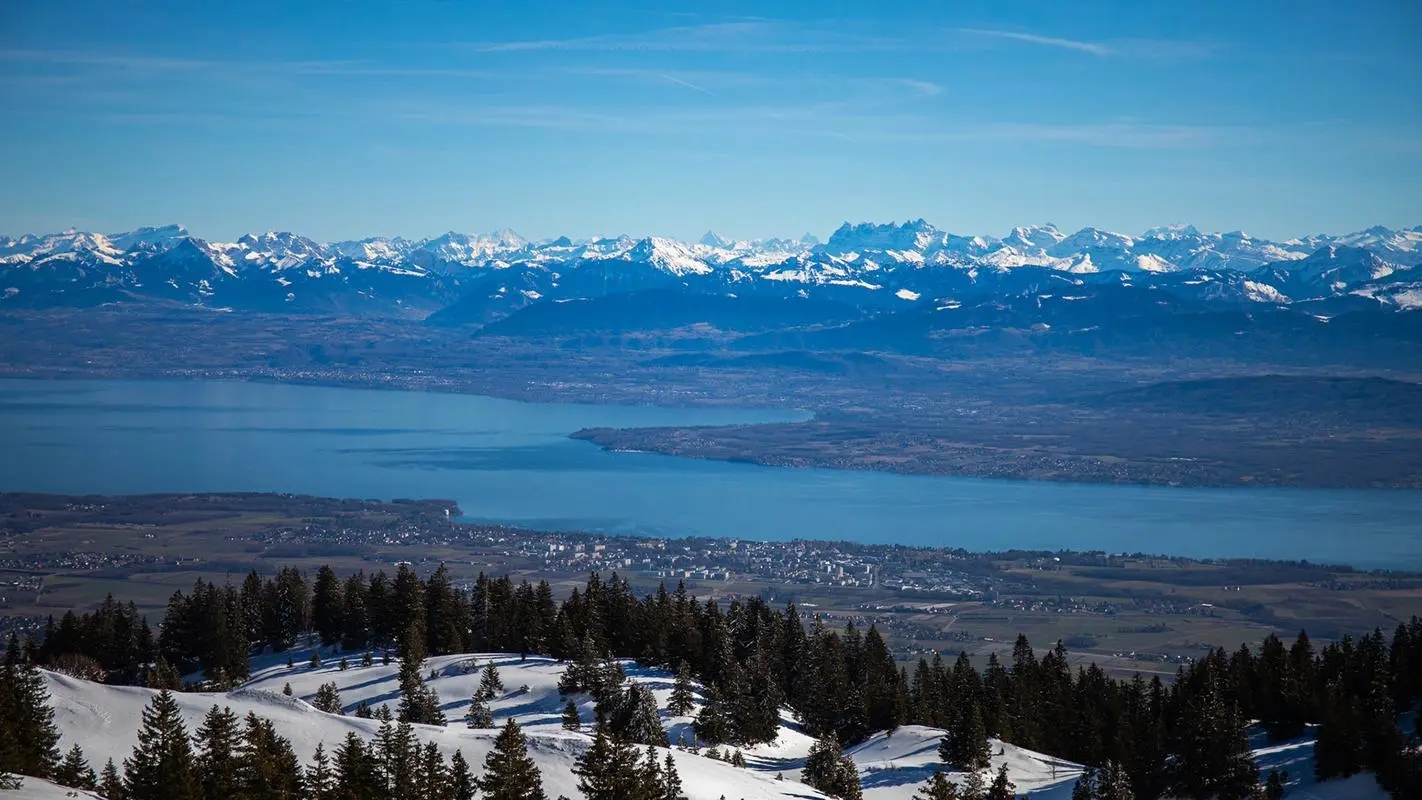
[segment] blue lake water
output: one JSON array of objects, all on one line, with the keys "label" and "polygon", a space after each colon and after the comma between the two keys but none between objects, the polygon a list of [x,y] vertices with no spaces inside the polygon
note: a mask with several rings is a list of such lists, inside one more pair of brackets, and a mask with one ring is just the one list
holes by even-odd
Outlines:
[{"label": "blue lake water", "polygon": [[1292,489],[1199,489],[1003,481],[827,470],[798,470],[605,451],[566,436],[580,427],[742,423],[797,419],[794,412],[736,409],[693,409],[524,403],[476,396],[229,382],[48,381],[0,380],[0,491],[99,493],[274,491],[345,497],[435,497],[456,499],[468,518],[548,529],[585,529],[661,535],[712,535],[775,539],[803,537],[988,549],[1022,548],[1135,551],[1202,557],[1254,557],[1348,563],[1363,567],[1422,569],[1422,491]]}]

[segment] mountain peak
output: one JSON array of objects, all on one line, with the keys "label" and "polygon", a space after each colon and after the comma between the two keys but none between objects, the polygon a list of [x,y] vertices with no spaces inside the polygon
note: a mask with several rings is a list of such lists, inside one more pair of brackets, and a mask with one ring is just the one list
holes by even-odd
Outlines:
[{"label": "mountain peak", "polygon": [[709,229],[698,241],[699,244],[716,248],[725,248],[731,246],[732,242],[724,237]]}]

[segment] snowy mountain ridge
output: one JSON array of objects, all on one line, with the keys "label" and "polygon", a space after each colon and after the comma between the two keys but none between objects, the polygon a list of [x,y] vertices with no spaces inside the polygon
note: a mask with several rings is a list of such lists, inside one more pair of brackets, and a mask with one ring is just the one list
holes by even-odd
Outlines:
[{"label": "snowy mountain ridge", "polygon": [[541,298],[574,299],[674,285],[705,293],[782,292],[805,295],[830,292],[834,301],[879,307],[935,297],[970,286],[981,292],[1011,292],[1041,273],[1060,275],[1072,281],[1115,282],[1118,274],[1149,282],[1216,281],[1217,286],[1242,285],[1228,276],[1247,275],[1254,289],[1215,294],[1214,301],[1276,304],[1352,295],[1383,309],[1412,309],[1411,295],[1389,287],[1422,277],[1422,226],[1399,230],[1377,227],[1341,235],[1317,235],[1280,242],[1256,239],[1241,232],[1203,233],[1188,224],[1154,228],[1135,236],[1089,227],[1067,234],[1050,224],[1017,227],[1001,238],[953,234],[920,219],[901,223],[844,223],[821,245],[813,237],[736,241],[710,231],[694,243],[661,236],[531,240],[505,229],[486,234],[447,233],[423,240],[379,237],[323,243],[293,232],[271,231],[244,235],[229,243],[198,238],[178,224],[108,234],[78,231],[0,238],[0,305],[90,305],[149,298],[221,308],[340,311],[424,315],[443,308],[500,272],[523,277],[491,288],[496,295],[525,290]]}]

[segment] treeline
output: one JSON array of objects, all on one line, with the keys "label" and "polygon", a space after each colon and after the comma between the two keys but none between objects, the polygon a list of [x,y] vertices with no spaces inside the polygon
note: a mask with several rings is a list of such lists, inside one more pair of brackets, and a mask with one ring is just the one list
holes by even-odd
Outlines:
[{"label": "treeline", "polygon": [[[623,687],[617,657],[676,672],[684,701],[692,678],[703,684],[703,702],[693,726],[701,744],[744,746],[775,739],[781,706],[789,706],[811,736],[848,746],[905,723],[945,728],[942,755],[955,768],[976,769],[985,764],[989,736],[1121,775],[1136,797],[1246,797],[1259,781],[1246,738],[1246,723],[1258,718],[1276,740],[1300,735],[1308,724],[1317,724],[1320,780],[1371,770],[1396,797],[1418,784],[1419,759],[1396,723],[1422,697],[1422,623],[1415,618],[1387,639],[1381,631],[1315,650],[1303,634],[1290,647],[1274,637],[1230,655],[1221,649],[1181,670],[1169,687],[1156,678],[1112,679],[1095,665],[1073,670],[1061,643],[1041,657],[1019,636],[1008,664],[992,656],[980,671],[961,655],[951,666],[936,655],[909,667],[897,663],[878,630],[848,625],[840,631],[801,616],[793,604],[774,609],[758,598],[698,602],[681,585],[639,597],[623,578],[594,575],[559,603],[548,585],[481,576],[467,590],[454,587],[442,566],[425,580],[403,564],[393,575],[356,573],[342,580],[324,566],[312,582],[290,567],[265,580],[252,572],[239,587],[202,583],[171,598],[156,642],[144,653],[141,619],[131,648],[97,647],[135,628],[115,602],[57,625],[38,652],[42,660],[77,653],[99,660],[114,677],[140,676],[154,686],[174,686],[174,673],[200,669],[217,688],[246,677],[248,654],[265,647],[280,653],[308,633],[345,651],[394,650],[401,655],[402,720],[439,724],[438,704],[423,687],[418,663],[427,655],[485,651],[545,654],[570,663],[563,689],[597,697],[600,720],[618,733],[646,718],[647,699]],[[112,626],[109,637],[66,637],[63,630]]]},{"label": "treeline", "polygon": [[[0,728],[0,789],[20,788],[23,775],[47,778],[65,786],[96,791],[109,800],[401,800],[511,800],[545,800],[541,774],[528,752],[525,735],[513,719],[505,721],[477,777],[458,749],[447,761],[435,743],[420,743],[410,721],[395,722],[387,706],[380,706],[375,733],[368,740],[351,731],[330,754],[319,743],[308,765],[301,765],[289,740],[279,734],[271,722],[251,713],[241,718],[229,707],[212,706],[197,729],[189,734],[174,694],[167,688],[158,692],[143,713],[135,747],[119,767],[110,759],[96,775],[77,743],[60,757],[59,737],[42,677],[23,655],[17,639],[11,638],[0,672],[0,697],[9,716]],[[644,754],[623,739],[611,737],[600,727],[589,749],[574,764],[580,789],[589,800],[685,800],[674,759],[649,747]]]}]

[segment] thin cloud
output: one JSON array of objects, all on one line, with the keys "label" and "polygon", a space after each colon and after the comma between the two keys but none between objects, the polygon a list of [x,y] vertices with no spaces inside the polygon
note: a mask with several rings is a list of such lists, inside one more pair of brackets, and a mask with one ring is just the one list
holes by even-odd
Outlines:
[{"label": "thin cloud", "polygon": [[1112,55],[1114,51],[1106,45],[1100,43],[1039,35],[1021,32],[1002,30],[970,28],[959,28],[960,32],[979,36],[1003,39],[1072,50],[1091,54],[1100,57]]},{"label": "thin cloud", "polygon": [[508,53],[538,51],[610,51],[704,52],[809,52],[896,49],[904,44],[899,40],[874,37],[811,26],[793,26],[778,22],[758,20],[669,27],[636,32],[553,39],[466,43],[460,46],[482,53]]},{"label": "thin cloud", "polygon": [[667,81],[674,83],[712,97],[720,98],[721,95],[702,87],[687,81],[669,75],[663,74],[659,76]]}]

